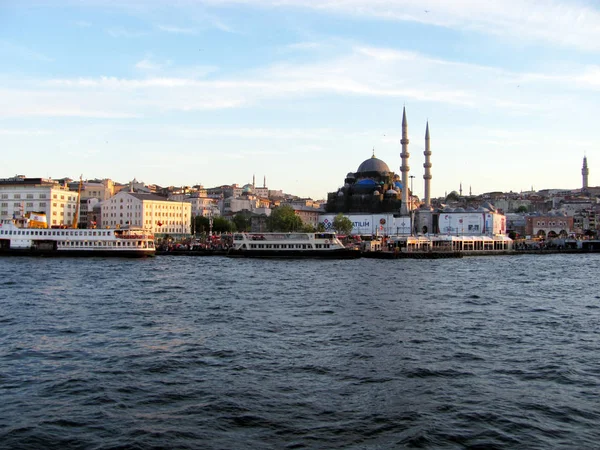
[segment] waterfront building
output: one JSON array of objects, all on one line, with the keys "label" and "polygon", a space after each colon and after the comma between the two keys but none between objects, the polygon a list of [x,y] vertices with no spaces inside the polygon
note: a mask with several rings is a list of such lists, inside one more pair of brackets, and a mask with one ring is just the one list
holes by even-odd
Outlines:
[{"label": "waterfront building", "polygon": [[322,209],[309,206],[291,204],[295,214],[302,220],[303,224],[311,226],[316,229],[319,223],[321,215],[324,211]]},{"label": "waterfront building", "polygon": [[574,220],[572,216],[568,216],[564,211],[553,211],[545,214],[535,213],[526,217],[526,221],[525,232],[526,236],[532,236],[548,238],[559,237],[566,237],[574,231]]},{"label": "waterfront building", "polygon": [[102,227],[121,227],[128,226],[141,227],[150,231],[158,237],[168,235],[172,237],[182,237],[189,236],[191,223],[191,204],[183,201],[172,201],[160,196],[148,193],[138,193],[122,191],[111,198],[101,203],[101,219]]},{"label": "waterfront building", "polygon": [[78,222],[78,228],[92,228],[97,226],[98,216],[93,213],[93,208],[97,203],[108,199],[114,195],[117,190],[113,181],[109,179],[98,180],[99,179],[78,181],[69,181],[68,186],[72,192],[80,192],[80,204]]},{"label": "waterfront building", "polygon": [[20,217],[29,212],[42,212],[46,214],[49,226],[72,226],[78,210],[79,201],[77,192],[70,191],[66,183],[59,183],[55,180],[42,178],[30,178],[21,175],[10,178],[0,179],[0,219],[8,219],[14,217]]},{"label": "waterfront building", "polygon": [[192,217],[200,216],[205,217],[216,217],[221,215],[221,211],[219,207],[219,203],[217,199],[206,197],[208,196],[201,196],[198,194],[193,194],[182,199],[182,201],[190,203],[191,207],[191,213]]}]

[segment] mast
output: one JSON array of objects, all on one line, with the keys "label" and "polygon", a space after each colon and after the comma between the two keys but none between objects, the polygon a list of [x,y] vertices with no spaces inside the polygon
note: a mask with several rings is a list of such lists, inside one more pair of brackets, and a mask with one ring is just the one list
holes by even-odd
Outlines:
[{"label": "mast", "polygon": [[80,199],[82,187],[82,175],[80,175],[80,179],[78,188],[78,192],[76,208],[74,215],[72,224],[72,228],[78,228],[78,221],[80,206]]}]

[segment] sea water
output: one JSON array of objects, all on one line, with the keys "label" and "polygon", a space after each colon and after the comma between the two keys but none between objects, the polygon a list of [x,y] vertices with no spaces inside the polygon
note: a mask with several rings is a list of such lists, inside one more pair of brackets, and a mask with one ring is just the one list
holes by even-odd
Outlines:
[{"label": "sea water", "polygon": [[149,259],[0,258],[0,448],[86,449],[141,448],[263,449],[300,448],[349,449],[390,448],[598,448],[600,437],[600,290],[597,284],[600,255],[524,255],[435,260],[251,260],[216,257],[161,256]]}]

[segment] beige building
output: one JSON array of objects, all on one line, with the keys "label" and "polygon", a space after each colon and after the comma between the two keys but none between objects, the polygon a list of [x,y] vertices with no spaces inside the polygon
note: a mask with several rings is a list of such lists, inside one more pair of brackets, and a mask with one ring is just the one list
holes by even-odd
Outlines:
[{"label": "beige building", "polygon": [[184,236],[190,234],[191,218],[191,203],[172,201],[154,194],[142,193],[134,193],[122,191],[111,198],[101,203],[101,222],[103,227],[130,226],[140,227],[150,230],[158,237],[166,235],[174,236]]},{"label": "beige building", "polygon": [[48,226],[72,226],[78,206],[78,192],[71,192],[65,184],[60,184],[54,180],[41,178],[27,178],[23,176],[17,176],[12,178],[0,179],[0,218],[7,219],[14,217],[20,217],[29,212],[41,212],[47,215]]}]

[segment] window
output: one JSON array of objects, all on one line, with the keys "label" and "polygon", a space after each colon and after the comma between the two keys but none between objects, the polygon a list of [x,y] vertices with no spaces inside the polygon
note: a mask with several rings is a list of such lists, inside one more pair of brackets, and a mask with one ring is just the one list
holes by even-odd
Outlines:
[{"label": "window", "polygon": [[21,197],[21,195],[19,194],[14,194],[14,199],[20,199]]}]

